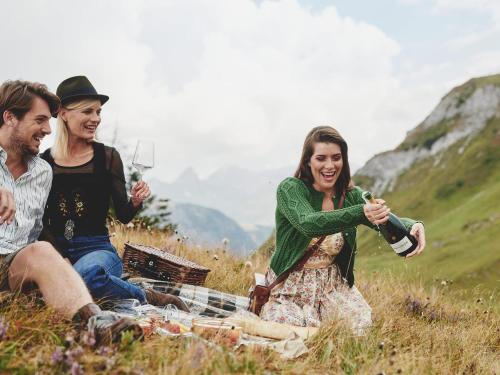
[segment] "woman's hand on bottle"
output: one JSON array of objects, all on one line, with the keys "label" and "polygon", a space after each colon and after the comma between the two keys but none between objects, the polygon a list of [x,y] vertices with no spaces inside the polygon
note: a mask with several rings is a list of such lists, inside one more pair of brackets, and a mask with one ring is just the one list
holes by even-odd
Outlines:
[{"label": "woman's hand on bottle", "polygon": [[151,193],[148,185],[142,180],[140,180],[132,187],[131,192],[131,200],[133,207],[137,208],[141,205],[143,201],[147,199],[150,195]]},{"label": "woman's hand on bottle", "polygon": [[415,250],[411,253],[406,256],[406,259],[415,255],[419,255],[424,249],[426,244],[425,237],[425,231],[424,227],[422,223],[415,223],[412,227],[410,231],[410,234],[414,236],[417,240],[418,244]]},{"label": "woman's hand on bottle", "polygon": [[385,205],[385,201],[382,199],[375,199],[376,203],[368,203],[364,205],[363,210],[364,208],[364,213],[366,217],[372,224],[377,225],[384,224],[389,219],[389,215],[390,209]]}]

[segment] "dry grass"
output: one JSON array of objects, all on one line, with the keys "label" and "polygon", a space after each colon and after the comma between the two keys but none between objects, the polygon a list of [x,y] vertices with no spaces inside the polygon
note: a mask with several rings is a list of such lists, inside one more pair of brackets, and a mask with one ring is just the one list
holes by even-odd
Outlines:
[{"label": "dry grass", "polygon": [[[84,371],[88,373],[220,374],[233,373],[276,373],[299,374],[303,373],[410,374],[491,374],[500,373],[499,357],[500,331],[495,297],[459,303],[443,289],[426,290],[419,285],[409,285],[388,274],[365,274],[358,271],[356,284],[373,308],[374,325],[367,335],[361,338],[353,337],[342,324],[331,323],[324,326],[316,337],[308,342],[309,354],[293,361],[282,360],[276,353],[258,348],[248,348],[233,352],[217,347],[212,347],[196,340],[153,337],[141,343],[130,342],[125,336],[119,346],[96,349],[86,346],[83,338],[79,339],[70,324],[62,320],[33,297],[4,295],[0,307],[0,354],[0,373],[60,373]],[[120,225],[112,228],[116,233],[112,240],[119,250],[126,241],[148,244],[159,247],[167,247],[177,254],[212,268],[206,286],[237,294],[245,294],[255,269],[263,271],[266,259],[252,257],[252,267],[245,266],[245,261],[234,257],[220,249],[192,249],[173,237],[124,227]],[[55,361],[59,350],[67,353],[65,361]],[[2,335],[2,324],[7,325],[6,335]]]}]

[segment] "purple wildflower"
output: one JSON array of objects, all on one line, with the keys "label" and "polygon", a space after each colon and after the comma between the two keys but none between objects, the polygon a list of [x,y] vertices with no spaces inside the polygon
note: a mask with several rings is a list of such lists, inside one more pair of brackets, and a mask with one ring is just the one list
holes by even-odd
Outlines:
[{"label": "purple wildflower", "polygon": [[53,364],[56,364],[63,361],[64,357],[63,350],[62,352],[62,347],[58,346],[52,354],[51,358]]},{"label": "purple wildflower", "polygon": [[82,375],[84,374],[83,369],[79,363],[75,361],[71,366],[71,375]]},{"label": "purple wildflower", "polygon": [[82,347],[80,346],[78,346],[74,348],[72,352],[73,357],[78,358],[82,355],[83,355],[84,351]]},{"label": "purple wildflower", "polygon": [[65,363],[68,365],[72,366],[84,352],[81,346],[78,346],[72,350],[68,349],[65,353]]},{"label": "purple wildflower", "polygon": [[105,356],[109,356],[107,355],[111,354],[112,350],[109,346],[100,346],[97,351],[96,351],[98,355]]},{"label": "purple wildflower", "polygon": [[7,337],[7,333],[9,324],[4,317],[0,317],[0,341],[5,340]]},{"label": "purple wildflower", "polygon": [[92,347],[95,345],[96,341],[92,332],[85,331],[82,335],[80,339],[80,341],[83,345],[87,346]]}]

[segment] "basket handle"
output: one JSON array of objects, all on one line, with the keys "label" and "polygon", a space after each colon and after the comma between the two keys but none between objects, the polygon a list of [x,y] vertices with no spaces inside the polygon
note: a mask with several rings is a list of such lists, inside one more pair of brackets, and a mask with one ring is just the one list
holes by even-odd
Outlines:
[{"label": "basket handle", "polygon": [[132,269],[138,271],[141,275],[158,280],[166,281],[170,281],[171,278],[169,274],[165,272],[157,272],[157,265],[153,258],[149,258],[146,262],[146,266],[140,265],[138,261],[130,260],[128,262],[128,266]]}]

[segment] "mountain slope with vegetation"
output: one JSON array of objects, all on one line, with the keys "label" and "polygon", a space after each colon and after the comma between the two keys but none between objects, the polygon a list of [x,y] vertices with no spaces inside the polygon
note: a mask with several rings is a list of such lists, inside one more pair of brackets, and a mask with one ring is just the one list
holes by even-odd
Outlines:
[{"label": "mountain slope with vegetation", "polygon": [[373,157],[354,177],[355,182],[364,188],[373,190],[387,201],[394,213],[420,219],[426,224],[427,246],[424,255],[407,262],[393,255],[387,245],[367,230],[360,230],[360,239],[358,267],[372,270],[388,268],[407,277],[419,277],[427,283],[437,282],[450,285],[454,289],[480,289],[498,292],[500,276],[500,241],[496,241],[500,225],[500,75],[473,79],[454,89],[445,97],[423,123],[416,127],[396,149]]}]

